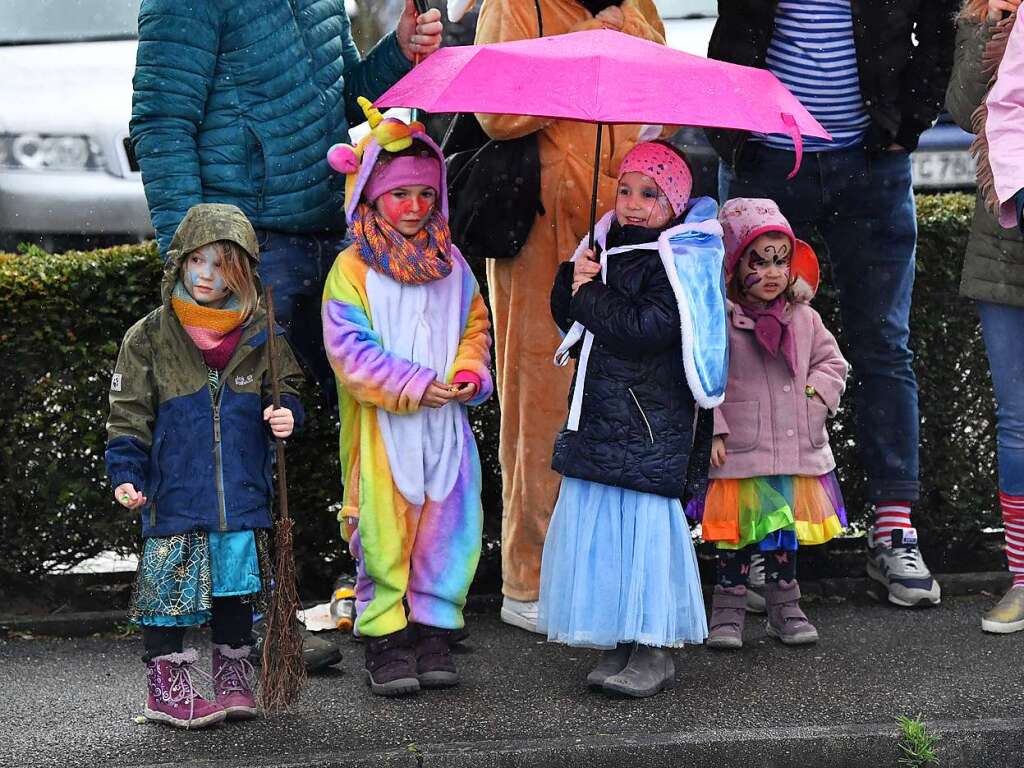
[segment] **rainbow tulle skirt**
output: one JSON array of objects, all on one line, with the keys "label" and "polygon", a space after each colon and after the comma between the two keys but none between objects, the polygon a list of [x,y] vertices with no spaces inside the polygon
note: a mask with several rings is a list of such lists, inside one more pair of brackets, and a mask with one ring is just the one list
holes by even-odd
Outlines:
[{"label": "rainbow tulle skirt", "polygon": [[736,549],[759,543],[762,550],[795,550],[798,544],[812,545],[825,543],[839,534],[847,524],[845,506],[835,474],[831,472],[817,477],[785,475],[767,476],[739,479],[712,479],[704,498],[690,500],[686,515],[702,523],[702,540],[715,543],[719,548]]}]

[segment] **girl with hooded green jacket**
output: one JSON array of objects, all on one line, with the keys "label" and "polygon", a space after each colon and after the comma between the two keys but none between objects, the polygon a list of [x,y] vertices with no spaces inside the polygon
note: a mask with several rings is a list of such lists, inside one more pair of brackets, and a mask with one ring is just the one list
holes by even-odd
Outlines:
[{"label": "girl with hooded green jacket", "polygon": [[[106,466],[116,499],[124,508],[140,511],[144,544],[130,616],[142,626],[148,677],[147,719],[190,728],[204,727],[228,718],[244,719],[256,716],[249,660],[253,609],[261,605],[270,586],[265,533],[272,525],[272,437],[287,438],[303,418],[296,388],[302,373],[284,339],[275,346],[282,398],[279,410],[272,407],[266,316],[258,301],[258,247],[255,232],[243,212],[233,205],[204,204],[191,207],[174,235],[165,270],[162,305],[132,326],[125,337],[111,381]],[[196,650],[182,648],[186,628],[211,623],[214,701],[203,698],[192,684],[191,667],[197,659]]]}]

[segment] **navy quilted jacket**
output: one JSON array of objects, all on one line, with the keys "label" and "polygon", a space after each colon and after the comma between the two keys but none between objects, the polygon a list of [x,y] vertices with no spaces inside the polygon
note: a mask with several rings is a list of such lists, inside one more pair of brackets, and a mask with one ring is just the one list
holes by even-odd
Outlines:
[{"label": "navy quilted jacket", "polygon": [[[677,301],[657,251],[638,249],[613,255],[608,262],[607,285],[596,280],[581,287],[574,297],[571,292],[573,264],[567,261],[560,266],[551,295],[552,316],[564,333],[577,320],[596,336],[588,362],[579,431],[562,430],[556,439],[552,467],[562,475],[668,497],[682,497],[700,492],[706,482],[712,429],[712,412],[699,409],[687,384],[681,353],[681,324]],[[657,239],[658,230],[613,224],[607,239],[608,247],[636,245]]]},{"label": "navy quilted jacket", "polygon": [[165,254],[175,229],[190,206],[204,202],[232,203],[241,208],[256,228],[296,232],[339,231],[343,228],[341,179],[330,171],[325,158],[331,144],[349,141],[348,125],[363,121],[355,97],[376,98],[411,67],[390,33],[361,61],[342,0],[142,0],[139,19],[139,43],[135,76],[131,134],[161,252]]}]

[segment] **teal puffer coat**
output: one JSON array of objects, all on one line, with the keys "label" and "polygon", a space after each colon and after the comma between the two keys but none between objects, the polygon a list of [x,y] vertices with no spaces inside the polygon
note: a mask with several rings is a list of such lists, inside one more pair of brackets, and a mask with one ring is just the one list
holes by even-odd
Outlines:
[{"label": "teal puffer coat", "polygon": [[141,169],[150,211],[162,254],[166,252],[174,231],[191,205],[206,202],[230,203],[240,207],[256,228],[293,232],[341,231],[343,226],[341,178],[331,172],[325,158],[331,144],[349,141],[348,126],[364,120],[355,97],[376,98],[410,69],[410,63],[401,52],[394,34],[389,34],[362,60],[353,41],[344,0],[142,0],[139,19],[139,42],[130,134]]}]

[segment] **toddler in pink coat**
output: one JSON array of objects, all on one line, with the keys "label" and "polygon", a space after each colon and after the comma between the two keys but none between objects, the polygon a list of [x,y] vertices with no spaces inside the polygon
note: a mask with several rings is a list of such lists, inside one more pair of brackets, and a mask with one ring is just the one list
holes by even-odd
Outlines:
[{"label": "toddler in pink coat", "polygon": [[826,419],[836,413],[849,367],[817,312],[807,303],[817,287],[817,259],[808,245],[797,241],[789,224],[772,200],[739,198],[726,201],[718,216],[724,232],[730,354],[729,375],[724,402],[715,412],[711,481],[705,497],[690,503],[691,515],[701,520],[703,540],[717,543],[717,583],[713,596],[708,643],[710,648],[729,649],[741,648],[751,555],[758,551],[765,557],[768,634],[788,645],[815,643],[819,634],[799,607],[800,592],[795,576],[797,544],[821,544],[836,536],[846,524],[844,505],[834,474],[835,464],[826,429]]}]

